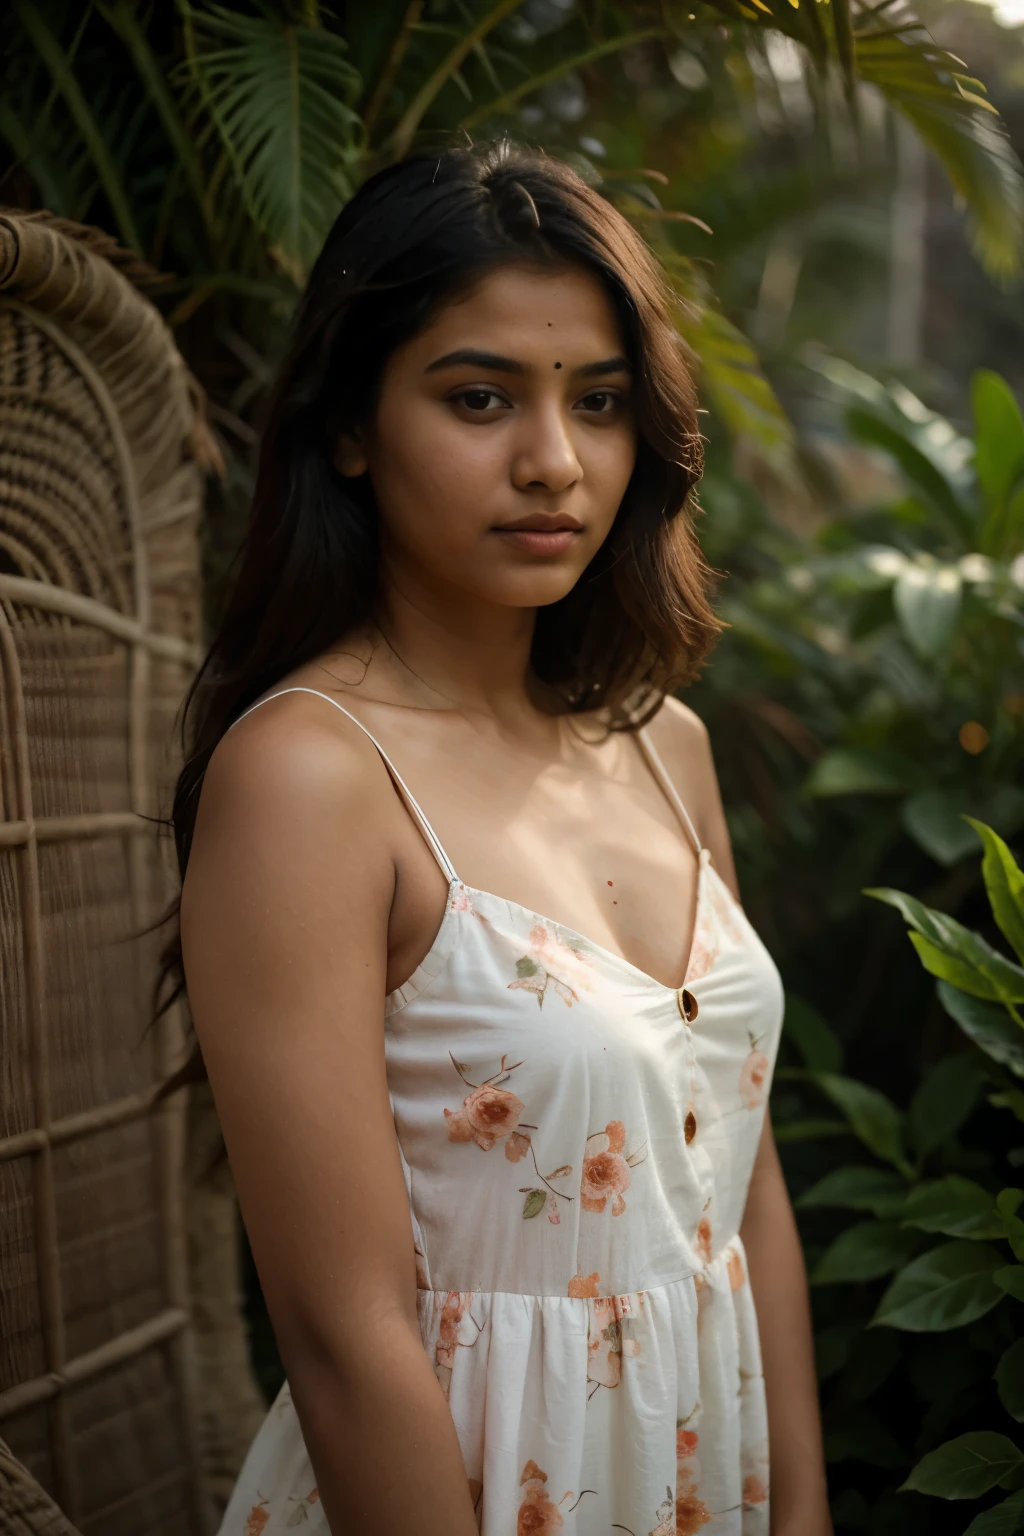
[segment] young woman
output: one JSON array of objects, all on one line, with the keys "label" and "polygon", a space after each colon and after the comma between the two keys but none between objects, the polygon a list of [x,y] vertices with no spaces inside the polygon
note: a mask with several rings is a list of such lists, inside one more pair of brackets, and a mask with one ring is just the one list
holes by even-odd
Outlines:
[{"label": "young woman", "polygon": [[273,399],[248,537],[225,620],[192,700],[193,748],[174,806],[183,885],[178,956],[287,1382],[254,1443],[221,1526],[224,1536],[277,1536],[306,1526],[338,1536],[684,1536],[827,1536],[828,1520],[802,1257],[764,1106],[783,1011],[778,973],[742,912],[707,737],[698,719],[668,693],[693,676],[716,631],[692,521],[700,457],[693,389],[663,276],[631,226],[568,168],[504,144],[405,162],[371,179],[342,213],[313,272]]}]

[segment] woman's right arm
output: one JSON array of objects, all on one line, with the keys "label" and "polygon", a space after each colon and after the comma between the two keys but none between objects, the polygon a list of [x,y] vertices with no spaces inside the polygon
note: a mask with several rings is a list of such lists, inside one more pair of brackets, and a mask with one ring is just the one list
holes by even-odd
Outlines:
[{"label": "woman's right arm", "polygon": [[418,1332],[412,1226],[385,1074],[383,1024],[388,922],[396,875],[392,855],[402,809],[372,748],[304,712],[275,703],[238,727],[219,745],[206,776],[182,899],[182,935],[190,1004],[221,1121],[243,1218],[332,1536],[476,1536],[477,1527],[454,1423]]}]

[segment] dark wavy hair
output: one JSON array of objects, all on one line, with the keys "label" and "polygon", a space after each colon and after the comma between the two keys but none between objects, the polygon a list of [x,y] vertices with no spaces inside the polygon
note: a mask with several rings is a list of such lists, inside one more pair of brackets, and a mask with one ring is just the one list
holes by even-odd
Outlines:
[{"label": "dark wavy hair", "polygon": [[[251,514],[222,621],[185,702],[182,723],[185,762],[177,782],[172,819],[180,875],[184,878],[205,770],[218,743],[237,716],[280,679],[374,617],[381,596],[377,510],[368,476],[346,480],[333,464],[332,448],[340,429],[372,415],[383,370],[391,354],[424,327],[440,307],[488,272],[511,263],[583,267],[600,279],[620,320],[634,377],[633,401],[638,434],[637,461],[610,535],[572,591],[538,612],[530,662],[567,713],[604,709],[614,729],[632,729],[659,709],[667,691],[694,678],[720,627],[708,602],[709,573],[695,536],[693,492],[703,464],[692,369],[675,320],[676,300],[657,261],[628,220],[568,166],[506,140],[412,157],[372,175],[342,210],[311,273],[268,403]],[[184,995],[185,985],[176,903],[157,986],[159,1012]],[[164,1092],[204,1075],[198,1045],[188,1063],[164,1085]]]}]

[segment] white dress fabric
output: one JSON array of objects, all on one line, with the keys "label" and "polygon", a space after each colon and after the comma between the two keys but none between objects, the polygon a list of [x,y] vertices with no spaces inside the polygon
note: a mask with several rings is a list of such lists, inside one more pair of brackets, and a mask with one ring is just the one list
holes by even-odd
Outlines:
[{"label": "white dress fabric", "polygon": [[[781,983],[769,954],[711,863],[650,741],[640,731],[638,743],[699,852],[695,931],[684,986],[673,990],[573,930],[459,879],[418,806],[377,742],[373,741],[450,882],[446,912],[429,954],[406,984],[386,998],[386,1063],[417,1252],[419,1328],[456,1425],[481,1536],[768,1536],[767,1424],[757,1325],[739,1229],[761,1129],[783,1012]],[[220,1527],[220,1536],[276,1536],[329,1529],[286,1382],[253,1443]]]}]

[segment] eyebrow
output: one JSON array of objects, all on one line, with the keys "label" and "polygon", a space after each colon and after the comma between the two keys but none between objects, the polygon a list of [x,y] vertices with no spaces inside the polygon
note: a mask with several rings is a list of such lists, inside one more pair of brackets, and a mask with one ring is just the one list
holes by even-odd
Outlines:
[{"label": "eyebrow", "polygon": [[[467,348],[453,351],[433,361],[424,371],[428,373],[462,365],[474,366],[488,370],[519,375],[524,375],[531,371],[526,365],[512,358],[476,349]],[[572,376],[589,378],[624,372],[632,372],[627,357],[618,355],[606,359],[583,365],[571,371]]]}]

